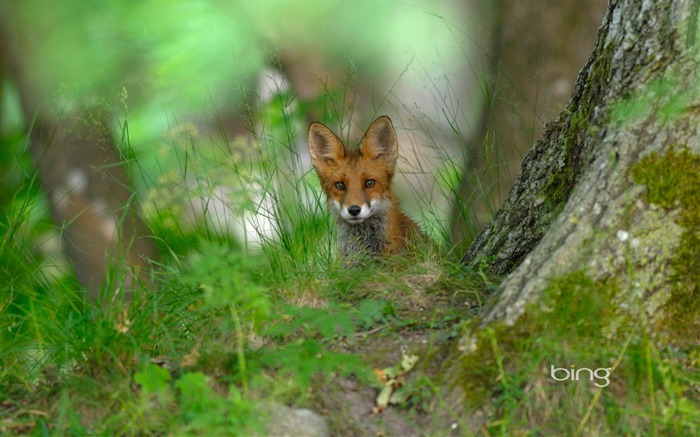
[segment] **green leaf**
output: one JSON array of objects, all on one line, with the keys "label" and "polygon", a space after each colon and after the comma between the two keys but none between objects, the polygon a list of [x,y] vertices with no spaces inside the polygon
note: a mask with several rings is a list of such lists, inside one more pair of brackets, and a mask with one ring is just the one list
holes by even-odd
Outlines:
[{"label": "green leaf", "polygon": [[156,394],[164,392],[169,388],[168,384],[171,378],[169,372],[165,369],[157,365],[149,363],[143,371],[139,372],[134,375],[134,381],[140,385],[141,385],[142,391],[146,394]]}]

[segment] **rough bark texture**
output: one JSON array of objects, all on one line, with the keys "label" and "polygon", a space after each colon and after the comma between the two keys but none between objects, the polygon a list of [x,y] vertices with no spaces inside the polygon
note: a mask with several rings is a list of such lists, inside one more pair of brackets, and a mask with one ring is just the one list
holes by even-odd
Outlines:
[{"label": "rough bark texture", "polygon": [[[574,92],[566,109],[557,119],[546,125],[542,136],[523,160],[522,169],[505,203],[494,219],[478,236],[463,258],[466,263],[475,264],[488,260],[489,268],[496,273],[503,274],[512,271],[537,244],[553,222],[560,214],[579,178],[602,153],[604,160],[615,147],[605,135],[623,130],[634,131],[631,125],[610,127],[611,110],[614,104],[645,90],[657,80],[663,80],[673,76],[679,80],[692,81],[693,77],[680,76],[694,73],[666,71],[670,68],[677,69],[692,62],[692,49],[688,47],[687,24],[683,25],[687,35],[682,35],[672,14],[671,2],[660,3],[630,6],[637,18],[633,21],[621,17],[619,11],[624,5],[612,4],[601,28],[593,55],[579,75]],[[690,4],[683,6],[687,9],[686,24],[690,19]],[[629,150],[635,159],[643,150]],[[664,131],[673,132],[673,128],[667,124],[662,127]],[[634,147],[640,148],[643,142],[639,141]],[[625,161],[614,164],[618,169]]]},{"label": "rough bark texture", "polygon": [[[522,169],[506,202],[491,224],[484,229],[464,257],[465,262],[487,266],[501,274],[510,272],[483,313],[482,323],[491,326],[514,326],[532,304],[537,305],[553,280],[578,271],[600,284],[615,284],[610,303],[621,311],[646,320],[652,336],[665,343],[699,344],[697,263],[700,247],[698,199],[692,186],[697,183],[700,148],[700,96],[698,18],[698,1],[666,0],[662,1],[612,0],[600,29],[594,53],[580,74],[567,109],[551,123],[523,161]],[[450,405],[463,405],[466,396],[459,381],[448,380],[445,384]],[[460,375],[462,359],[447,360],[445,375]],[[470,353],[468,333],[456,349],[456,356],[466,357]]]},{"label": "rough bark texture", "polygon": [[[641,3],[633,1],[612,2],[609,9],[593,55],[577,82],[576,90],[567,111],[547,128],[544,135],[524,161],[523,170],[497,222],[490,226],[491,234],[503,243],[496,251],[481,252],[476,248],[490,245],[475,245],[469,253],[496,257],[494,268],[503,274],[522,262],[502,285],[498,303],[486,314],[485,321],[503,318],[511,324],[522,312],[525,303],[533,300],[548,279],[575,269],[590,269],[596,278],[615,276],[626,281],[629,267],[648,277],[637,286],[647,293],[671,289],[669,267],[682,231],[676,222],[677,210],[664,210],[646,200],[644,187],[634,183],[631,176],[632,167],[653,152],[664,156],[674,147],[686,147],[696,154],[700,153],[700,101],[697,36],[691,37],[689,32],[697,2],[670,1]],[[624,108],[629,105],[649,105],[635,114]],[[481,241],[495,241],[485,234]],[[542,242],[537,235],[547,233]]]}]

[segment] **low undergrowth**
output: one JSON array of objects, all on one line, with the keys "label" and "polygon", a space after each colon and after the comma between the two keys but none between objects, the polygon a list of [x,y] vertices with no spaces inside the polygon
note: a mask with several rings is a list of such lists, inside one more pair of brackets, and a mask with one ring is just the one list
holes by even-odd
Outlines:
[{"label": "low undergrowth", "polygon": [[[448,334],[481,298],[452,271],[456,267],[433,254],[414,264],[396,258],[393,262],[351,269],[329,266],[322,277],[300,289],[293,273],[286,284],[270,272],[271,266],[264,256],[250,256],[221,243],[207,242],[190,256],[162,265],[154,284],[157,294],[146,288],[137,291],[129,308],[103,309],[84,304],[79,285],[69,280],[41,291],[30,293],[31,278],[15,276],[10,294],[3,294],[2,405],[2,432],[10,434],[236,434],[265,433],[267,404],[273,401],[303,407],[317,404],[315,389],[337,377],[348,377],[370,387],[380,386],[371,369],[392,365],[382,353],[362,349],[369,343],[381,344],[384,352],[398,353],[407,332],[423,332],[429,337]],[[21,305],[13,298],[22,293]]]},{"label": "low undergrowth", "polygon": [[[270,403],[312,408],[327,419],[334,435],[371,435],[445,433],[475,429],[485,435],[694,435],[700,433],[698,351],[658,346],[647,338],[643,321],[622,318],[606,303],[620,289],[615,283],[596,284],[580,272],[551,283],[542,307],[528,309],[530,316],[515,326],[476,330],[478,312],[500,280],[465,268],[446,249],[449,230],[440,224],[427,199],[418,220],[434,241],[396,257],[346,269],[335,259],[334,228],[314,174],[306,171],[294,145],[304,119],[292,110],[293,96],[281,93],[255,117],[279,116],[251,139],[211,140],[189,125],[177,126],[158,144],[173,152],[156,177],[149,172],[153,159],[126,144],[132,173],[143,188],[141,214],[151,227],[163,258],[153,262],[150,279],[135,285],[130,305],[97,306],[89,299],[58,249],[61,231],[52,223],[21,136],[7,140],[17,152],[12,195],[3,197],[1,218],[0,373],[0,430],[3,434],[72,435],[236,435],[265,434],[273,415]],[[463,422],[462,412],[441,397],[441,385],[450,380],[462,385],[468,406],[489,405],[477,429]],[[460,353],[450,354],[452,349],[475,349],[461,364],[459,376],[441,374]],[[389,379],[400,385],[386,408],[374,401]],[[117,276],[103,285],[105,294],[128,287]],[[453,196],[460,183],[453,181],[445,185]],[[125,270],[125,260],[114,259],[118,271]],[[416,366],[401,366],[415,356]],[[342,113],[328,119],[342,120]]]}]

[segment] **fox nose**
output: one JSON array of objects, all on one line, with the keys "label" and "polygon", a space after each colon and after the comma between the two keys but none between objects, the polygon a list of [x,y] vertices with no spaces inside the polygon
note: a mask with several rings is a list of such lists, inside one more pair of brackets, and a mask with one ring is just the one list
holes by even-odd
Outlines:
[{"label": "fox nose", "polygon": [[355,216],[359,215],[361,211],[361,207],[357,205],[352,205],[348,207],[348,213],[353,216]]}]

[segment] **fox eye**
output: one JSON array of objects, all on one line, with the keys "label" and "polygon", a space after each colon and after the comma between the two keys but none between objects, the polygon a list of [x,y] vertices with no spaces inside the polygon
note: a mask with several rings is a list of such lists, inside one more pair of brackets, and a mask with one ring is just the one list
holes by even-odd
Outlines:
[{"label": "fox eye", "polygon": [[375,182],[376,181],[372,179],[368,179],[365,183],[365,187],[370,188],[374,186]]},{"label": "fox eye", "polygon": [[345,184],[343,182],[339,181],[334,184],[337,189],[341,191],[343,191],[345,188]]}]

